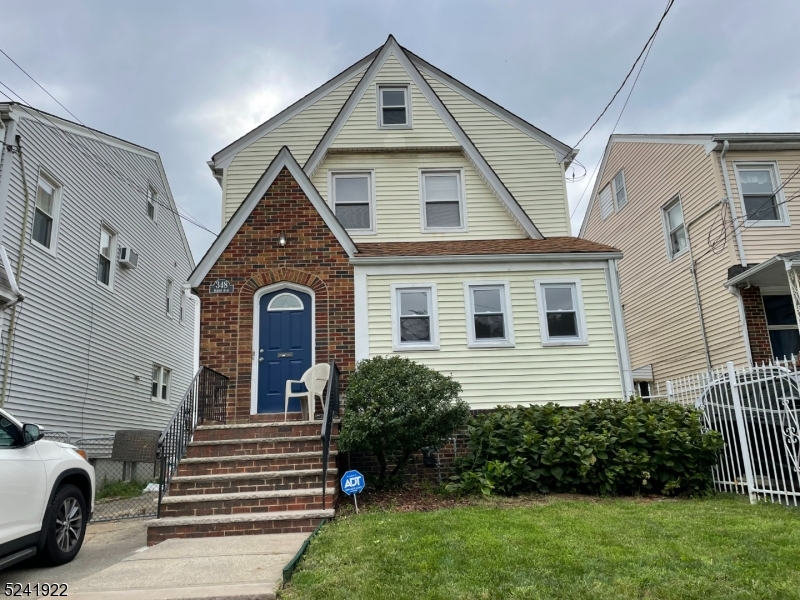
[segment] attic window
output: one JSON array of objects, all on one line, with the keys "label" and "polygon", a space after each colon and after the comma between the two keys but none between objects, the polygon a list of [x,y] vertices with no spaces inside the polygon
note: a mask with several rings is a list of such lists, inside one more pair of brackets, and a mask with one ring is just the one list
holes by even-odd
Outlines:
[{"label": "attic window", "polygon": [[408,103],[409,91],[407,86],[378,86],[379,104],[379,125],[383,128],[406,128],[410,127],[409,109]]}]

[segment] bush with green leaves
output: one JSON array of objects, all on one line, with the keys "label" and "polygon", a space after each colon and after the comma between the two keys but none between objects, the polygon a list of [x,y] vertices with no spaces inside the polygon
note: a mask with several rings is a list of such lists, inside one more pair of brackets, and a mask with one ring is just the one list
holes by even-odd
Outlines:
[{"label": "bush with green leaves", "polygon": [[440,448],[454,432],[469,421],[469,406],[459,398],[462,386],[454,379],[424,365],[398,356],[387,357],[376,357],[359,362],[348,383],[345,410],[342,420],[338,448],[343,451],[356,450],[374,454],[380,466],[379,484],[384,484],[388,462],[394,462],[393,477],[400,473],[412,455],[425,447]]},{"label": "bush with green leaves", "polygon": [[501,409],[472,418],[468,428],[468,455],[456,461],[457,474],[448,486],[449,491],[490,494],[494,492],[507,495],[523,492],[572,492],[607,495],[625,495],[643,493],[699,495],[710,491],[712,483],[711,470],[724,443],[718,432],[702,430],[700,412],[692,408],[669,402],[648,402],[634,400],[605,400],[586,403],[574,408],[552,404]]}]

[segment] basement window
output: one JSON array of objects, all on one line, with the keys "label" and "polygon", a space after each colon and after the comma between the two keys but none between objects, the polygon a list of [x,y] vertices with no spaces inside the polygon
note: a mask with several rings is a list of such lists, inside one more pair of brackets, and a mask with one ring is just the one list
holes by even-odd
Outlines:
[{"label": "basement window", "polygon": [[382,128],[410,128],[411,124],[409,105],[408,101],[409,97],[409,90],[408,86],[378,86],[379,108],[379,126]]}]

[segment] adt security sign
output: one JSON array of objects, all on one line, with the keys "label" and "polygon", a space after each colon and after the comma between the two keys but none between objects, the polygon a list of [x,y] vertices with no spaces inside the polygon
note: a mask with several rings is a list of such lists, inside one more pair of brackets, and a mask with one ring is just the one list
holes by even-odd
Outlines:
[{"label": "adt security sign", "polygon": [[364,476],[356,470],[348,470],[341,479],[341,489],[347,494],[353,496],[356,513],[358,513],[358,510],[356,494],[357,494],[364,490],[365,484]]}]

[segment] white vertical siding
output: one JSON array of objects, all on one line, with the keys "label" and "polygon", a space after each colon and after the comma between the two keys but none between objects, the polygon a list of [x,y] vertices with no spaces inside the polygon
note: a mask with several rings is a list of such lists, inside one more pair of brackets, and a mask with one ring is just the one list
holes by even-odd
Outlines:
[{"label": "white vertical siding", "polygon": [[[193,376],[194,300],[187,300],[184,323],[178,321],[179,292],[192,267],[184,246],[178,217],[165,207],[159,205],[157,224],[148,219],[145,193],[120,180],[124,178],[140,188],[155,187],[160,201],[169,206],[166,189],[155,157],[110,146],[23,117],[17,130],[22,136],[29,190],[35,195],[38,170],[43,167],[63,185],[56,257],[28,242],[20,285],[26,297],[21,305],[12,356],[11,380],[7,408],[22,420],[69,431],[73,437],[110,433],[120,428],[161,429],[167,423]],[[141,254],[137,269],[121,270],[114,259],[113,292],[96,283],[97,256],[101,223],[118,231],[118,245],[129,245]],[[19,159],[14,156],[3,239],[13,266],[17,264],[24,203]],[[151,368],[154,361],[172,369],[171,396],[169,405],[150,401]],[[165,315],[165,293],[167,277],[175,281],[174,319]],[[3,341],[8,337],[6,318]]]},{"label": "white vertical siding", "polygon": [[[331,171],[354,169],[374,169],[376,199],[377,233],[373,235],[352,235],[356,243],[396,241],[417,241],[449,239],[492,239],[521,238],[526,237],[463,154],[459,152],[415,153],[378,152],[374,153],[330,153],[317,170],[312,180],[322,197],[328,199],[328,178]],[[468,230],[449,233],[436,232],[422,233],[419,180],[419,170],[425,168],[463,168]]]}]

